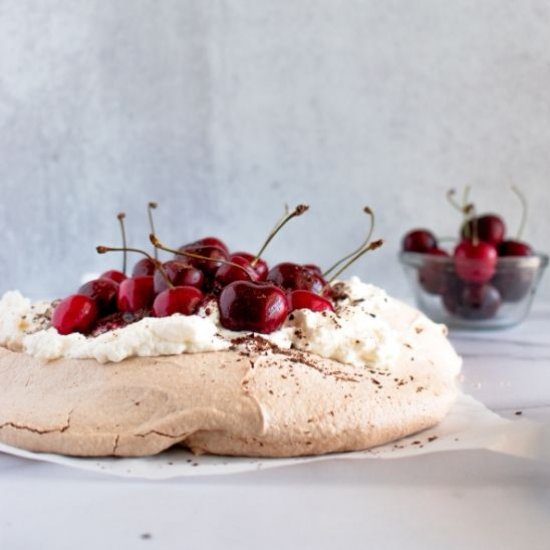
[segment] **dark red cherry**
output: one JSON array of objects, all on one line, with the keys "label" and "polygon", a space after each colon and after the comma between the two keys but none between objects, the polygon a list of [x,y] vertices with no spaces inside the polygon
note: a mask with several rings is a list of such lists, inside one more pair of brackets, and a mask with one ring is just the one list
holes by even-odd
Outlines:
[{"label": "dark red cherry", "polygon": [[[258,275],[258,281],[264,281],[266,280],[269,269],[268,265],[263,259],[259,258],[253,268]],[[236,252],[230,255],[231,262],[234,256],[240,256],[247,260],[250,264],[254,259],[256,257],[252,254],[245,252]]]},{"label": "dark red cherry", "polygon": [[525,257],[534,255],[533,249],[526,243],[520,241],[512,240],[507,240],[500,243],[497,248],[498,254],[501,257],[507,257],[514,256]]},{"label": "dark red cherry", "polygon": [[402,244],[403,251],[410,252],[425,253],[437,247],[438,245],[436,237],[429,230],[423,229],[416,229],[407,233],[404,238]]},{"label": "dark red cherry", "polygon": [[119,283],[126,279],[127,277],[125,274],[120,271],[116,270],[110,270],[105,272],[99,277],[102,279],[106,279],[111,280],[117,283]]},{"label": "dark red cherry", "polygon": [[132,277],[150,276],[154,275],[156,268],[155,262],[149,258],[146,257],[139,260],[134,266],[132,273]]},{"label": "dark red cherry", "polygon": [[305,290],[295,290],[289,293],[290,310],[293,311],[299,309],[308,309],[315,312],[330,311],[334,311],[334,308],[331,302],[327,299],[315,293]]},{"label": "dark red cherry", "polygon": [[434,248],[428,252],[422,266],[420,267],[418,275],[419,281],[423,289],[428,293],[437,295],[444,294],[446,282],[448,272],[452,267],[451,263],[442,259],[450,257],[447,252],[438,248]]},{"label": "dark red cherry", "polygon": [[221,260],[228,260],[228,255],[222,248],[214,246],[204,246],[202,247],[181,247],[179,251],[189,252],[203,257],[207,259],[203,259],[186,256],[182,254],[177,255],[177,259],[180,261],[184,261],[202,271],[208,276],[213,276],[217,270],[222,264]]},{"label": "dark red cherry", "polygon": [[[505,302],[518,302],[527,296],[531,290],[533,286],[535,278],[535,273],[531,267],[524,266],[509,260],[505,260],[499,264],[499,269],[491,283],[497,288]],[[516,240],[504,240],[499,244],[497,249],[499,257],[505,258],[522,257],[529,257],[534,255],[533,249],[526,243]]]},{"label": "dark red cherry", "polygon": [[[496,246],[501,243],[504,239],[506,228],[504,222],[501,217],[495,214],[486,214],[470,220],[463,224],[461,231],[462,239],[472,240],[477,233],[477,238],[482,241],[487,242]],[[477,221],[477,229],[476,228],[476,219]]]},{"label": "dark red cherry", "polygon": [[97,320],[99,314],[96,302],[88,296],[78,294],[69,296],[60,302],[55,308],[52,317],[52,326],[57,329],[58,333],[64,335],[70,334],[75,332],[86,333],[90,330]]},{"label": "dark red cherry", "polygon": [[314,264],[305,264],[302,266],[322,277],[323,275],[323,273],[321,269],[318,265]]},{"label": "dark red cherry", "polygon": [[504,302],[518,302],[528,296],[534,285],[536,274],[532,267],[519,267],[511,266],[507,269],[500,267],[497,273],[491,281],[491,283],[499,292]]},{"label": "dark red cherry", "polygon": [[211,247],[211,246],[215,247],[220,248],[229,256],[229,250],[226,244],[221,240],[215,237],[206,237],[193,242],[182,246],[181,249],[188,248],[207,247]]},{"label": "dark red cherry", "polygon": [[85,283],[78,289],[77,293],[90,297],[95,301],[102,316],[110,314],[116,310],[117,295],[119,286],[119,284],[109,279],[102,278],[90,281]]},{"label": "dark red cherry", "polygon": [[494,317],[498,310],[501,304],[501,297],[497,289],[493,286],[489,284],[478,285],[472,284],[467,284],[464,288],[460,297],[457,314],[464,319],[479,320],[485,320]]},{"label": "dark red cherry", "polygon": [[271,282],[286,290],[309,290],[320,295],[327,283],[321,276],[304,266],[288,262],[275,265],[269,272],[267,277],[267,281]]},{"label": "dark red cherry", "polygon": [[221,324],[227,329],[237,331],[251,331],[261,333],[270,333],[280,328],[285,321],[289,312],[289,306],[284,291],[274,285],[242,281],[236,281],[226,286],[222,291],[218,300]]},{"label": "dark red cherry", "polygon": [[481,241],[474,243],[473,241],[465,240],[460,243],[455,249],[454,254],[454,263],[456,272],[460,278],[466,282],[481,284],[490,280],[495,273],[497,261],[497,252],[495,246],[489,243]]},{"label": "dark red cherry", "polygon": [[235,281],[258,281],[259,279],[258,275],[254,268],[252,268],[249,261],[242,256],[232,255],[231,258],[231,262],[242,267],[242,269],[238,267],[228,264],[222,264],[215,273],[214,279],[216,287],[222,288]]},{"label": "dark red cherry", "polygon": [[462,294],[465,284],[456,274],[454,271],[449,271],[446,275],[444,289],[442,295],[442,302],[446,310],[452,314],[457,314],[461,299]]},{"label": "dark red cherry", "polygon": [[125,280],[120,284],[117,299],[117,307],[119,311],[124,312],[135,313],[145,309],[149,309],[152,305],[155,297],[154,288],[154,280],[153,276],[142,276],[138,277],[133,277]]},{"label": "dark red cherry", "polygon": [[166,317],[175,314],[190,315],[195,314],[204,297],[203,293],[198,289],[192,286],[176,286],[178,287],[169,288],[158,294],[154,301],[152,313],[156,317]]},{"label": "dark red cherry", "polygon": [[[202,291],[204,282],[204,276],[203,272],[187,263],[176,260],[171,260],[162,264],[164,272],[173,286],[192,286]],[[154,276],[154,289],[157,294],[167,289],[168,285],[164,276],[161,271],[157,269]]]},{"label": "dark red cherry", "polygon": [[[533,265],[529,265],[529,259],[526,263],[523,258],[531,256],[533,253],[529,246],[523,243],[510,241],[505,241],[501,246],[507,243],[512,243],[506,252],[515,252],[508,256],[504,255],[498,264],[497,272],[491,281],[491,283],[499,292],[504,302],[518,302],[527,296],[533,288],[536,278],[537,270]],[[519,245],[518,249],[514,250],[515,244]]]}]

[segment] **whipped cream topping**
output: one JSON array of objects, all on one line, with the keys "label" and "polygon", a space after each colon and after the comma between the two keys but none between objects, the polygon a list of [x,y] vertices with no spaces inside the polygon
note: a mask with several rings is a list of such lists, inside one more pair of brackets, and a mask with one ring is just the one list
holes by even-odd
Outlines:
[{"label": "whipped cream topping", "polygon": [[[230,349],[243,333],[226,330],[221,326],[215,301],[211,301],[195,315],[188,316],[178,315],[162,318],[146,318],[123,327],[93,337],[80,334],[60,335],[49,323],[48,311],[53,305],[49,302],[31,302],[15,290],[5,293],[0,302],[0,345],[15,351],[22,351],[34,357],[50,360],[60,358],[95,359],[101,362],[118,362],[133,356],[147,357],[222,350]],[[309,352],[347,364],[380,368],[388,368],[398,356],[401,345],[395,332],[383,318],[384,311],[394,301],[383,290],[353,277],[348,281],[334,284],[337,295],[334,312],[313,312],[309,310],[297,310],[291,313],[281,329],[270,334],[260,336],[284,349],[296,349]]]}]

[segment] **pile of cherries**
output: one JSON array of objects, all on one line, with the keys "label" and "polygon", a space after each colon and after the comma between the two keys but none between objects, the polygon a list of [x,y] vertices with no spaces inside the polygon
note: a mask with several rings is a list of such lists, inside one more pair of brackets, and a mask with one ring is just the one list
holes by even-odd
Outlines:
[{"label": "pile of cherries", "polygon": [[[52,324],[60,334],[81,333],[94,335],[123,326],[147,316],[164,317],[175,314],[190,315],[197,313],[202,306],[206,311],[211,300],[217,300],[221,325],[230,330],[269,333],[279,329],[292,311],[303,308],[318,312],[334,310],[330,286],[320,268],[314,264],[302,265],[288,262],[280,263],[270,268],[261,255],[275,234],[292,218],[300,215],[308,209],[303,204],[283,217],[274,228],[257,255],[246,252],[231,252],[223,241],[215,237],[207,237],[184,245],[174,250],[163,245],[155,235],[151,209],[156,207],[155,203],[149,203],[149,212],[152,231],[150,239],[154,247],[154,257],[139,249],[127,247],[123,222],[124,214],[119,214],[124,246],[119,248],[97,247],[99,253],[119,251],[124,253],[123,271],[113,270],[107,271],[98,278],[82,285],[77,292],[58,303],[52,315]],[[128,251],[145,255],[135,265],[130,276],[126,275],[126,255]],[[157,257],[157,250],[173,252],[173,259],[162,262]],[[378,243],[361,248],[360,255],[369,249],[374,249]]]},{"label": "pile of cherries", "polygon": [[[494,317],[503,302],[518,302],[528,295],[533,285],[534,270],[522,268],[519,264],[499,262],[499,258],[528,257],[535,254],[532,248],[524,242],[506,237],[506,227],[502,218],[495,214],[476,215],[473,205],[469,204],[459,208],[466,217],[460,230],[460,240],[451,255],[440,247],[437,239],[431,231],[424,229],[416,229],[406,234],[402,243],[403,251],[425,254],[425,260],[419,270],[418,275],[420,285],[429,294],[440,295],[445,308],[449,313],[465,319],[484,320]],[[523,227],[525,216],[525,207],[522,222]]]}]

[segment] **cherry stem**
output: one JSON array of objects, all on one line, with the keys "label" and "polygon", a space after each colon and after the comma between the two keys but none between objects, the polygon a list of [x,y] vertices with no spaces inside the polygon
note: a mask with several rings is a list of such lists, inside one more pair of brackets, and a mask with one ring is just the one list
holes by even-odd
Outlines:
[{"label": "cherry stem", "polygon": [[[158,203],[152,201],[148,203],[148,214],[150,229],[151,234],[155,234],[156,233],[154,224],[153,215],[152,211],[158,207]],[[154,249],[154,254],[155,260],[158,260],[158,251],[156,247]]]},{"label": "cherry stem", "polygon": [[522,208],[522,213],[520,223],[517,234],[517,241],[521,240],[524,231],[528,213],[528,204],[524,194],[516,186],[512,186],[512,190],[520,200]]},{"label": "cherry stem", "polygon": [[[464,208],[464,214],[466,218],[466,225],[468,228],[466,238],[470,239],[471,238],[473,245],[477,247],[479,243],[478,218],[476,214],[475,204],[469,202]],[[472,221],[472,231],[470,235],[469,222]],[[471,218],[468,221],[468,216]]]},{"label": "cherry stem", "polygon": [[165,280],[169,288],[174,288],[174,286],[168,277],[166,272],[163,267],[160,261],[159,261],[143,250],[135,248],[129,247],[115,247],[97,246],[95,251],[99,254],[104,254],[110,252],[124,252],[125,255],[128,252],[133,252],[141,254],[145,256],[153,262],[155,266],[159,271]]},{"label": "cherry stem", "polygon": [[366,237],[359,247],[336,262],[329,268],[323,273],[323,277],[327,277],[330,273],[344,262],[352,257],[356,254],[360,252],[369,242],[372,236],[373,231],[375,226],[375,217],[374,212],[367,205],[363,210],[369,217],[370,225],[368,233]]},{"label": "cherry stem", "polygon": [[284,207],[284,211],[283,215],[279,218],[270,231],[269,234],[271,234],[271,232],[275,231],[277,227],[281,224],[290,211],[289,207],[287,203],[285,203]]},{"label": "cherry stem", "polygon": [[159,239],[154,234],[150,234],[149,237],[151,242],[155,248],[168,252],[172,253],[179,256],[184,256],[207,261],[212,262],[217,262],[235,267],[240,269],[248,275],[249,274],[245,267],[233,262],[227,260],[219,259],[215,259],[209,258],[205,256],[183,250],[177,250],[167,247],[161,243]]},{"label": "cherry stem", "polygon": [[469,197],[471,189],[471,185],[466,185],[463,192],[462,205],[462,212],[465,212],[465,210],[468,206],[470,204],[469,201]]},{"label": "cherry stem", "polygon": [[[127,247],[127,242],[125,228],[124,220],[126,216],[124,212],[120,212],[117,216],[120,226],[122,238],[122,244],[124,249],[128,248]],[[127,255],[124,251],[122,268],[122,272],[126,275],[127,269]]]},{"label": "cherry stem", "polygon": [[[463,222],[465,230],[465,234],[466,238],[472,238],[468,217],[469,212],[473,209],[473,205],[471,205],[468,201],[471,189],[471,186],[467,185],[464,189],[463,194],[462,204]],[[475,223],[476,227],[477,232],[477,220]]]},{"label": "cherry stem", "polygon": [[381,247],[384,243],[384,241],[380,239],[381,240],[374,241],[366,245],[360,250],[334,274],[331,277],[328,281],[328,284],[332,283],[339,275],[343,272],[352,264],[362,256],[368,252],[375,250]]},{"label": "cherry stem", "polygon": [[455,200],[456,191],[455,189],[451,189],[447,191],[446,196],[449,203],[457,210],[462,213],[464,212],[464,206],[462,206]]},{"label": "cherry stem", "polygon": [[285,206],[285,215],[281,219],[270,232],[266,240],[250,264],[253,269],[263,253],[269,244],[276,235],[292,218],[300,216],[308,210],[310,206],[301,204],[295,208],[292,212],[288,213],[288,208],[289,207]]},{"label": "cherry stem", "polygon": [[[472,234],[469,223],[469,215],[474,209],[473,204],[468,202],[471,189],[471,186],[467,185],[463,190],[462,199],[462,204],[458,203],[455,197],[456,193],[456,189],[451,189],[447,191],[446,196],[449,203],[458,211],[463,215],[463,220],[465,236],[468,239],[472,238]],[[472,226],[477,225],[476,221],[472,220]],[[475,230],[477,234],[477,226]]]}]

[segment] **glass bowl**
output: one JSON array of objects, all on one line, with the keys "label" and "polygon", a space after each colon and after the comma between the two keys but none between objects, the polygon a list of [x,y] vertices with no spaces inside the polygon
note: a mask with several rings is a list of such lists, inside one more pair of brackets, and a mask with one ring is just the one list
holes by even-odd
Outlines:
[{"label": "glass bowl", "polygon": [[[548,256],[541,254],[525,257],[504,257],[498,259],[495,273],[487,283],[466,283],[457,274],[455,260],[450,256],[440,256],[409,252],[401,252],[399,257],[413,290],[418,307],[434,321],[444,323],[451,327],[467,329],[496,329],[512,326],[522,321],[528,314],[539,282],[548,263]],[[461,272],[481,272],[483,268],[476,260],[462,261],[458,267]]]}]

